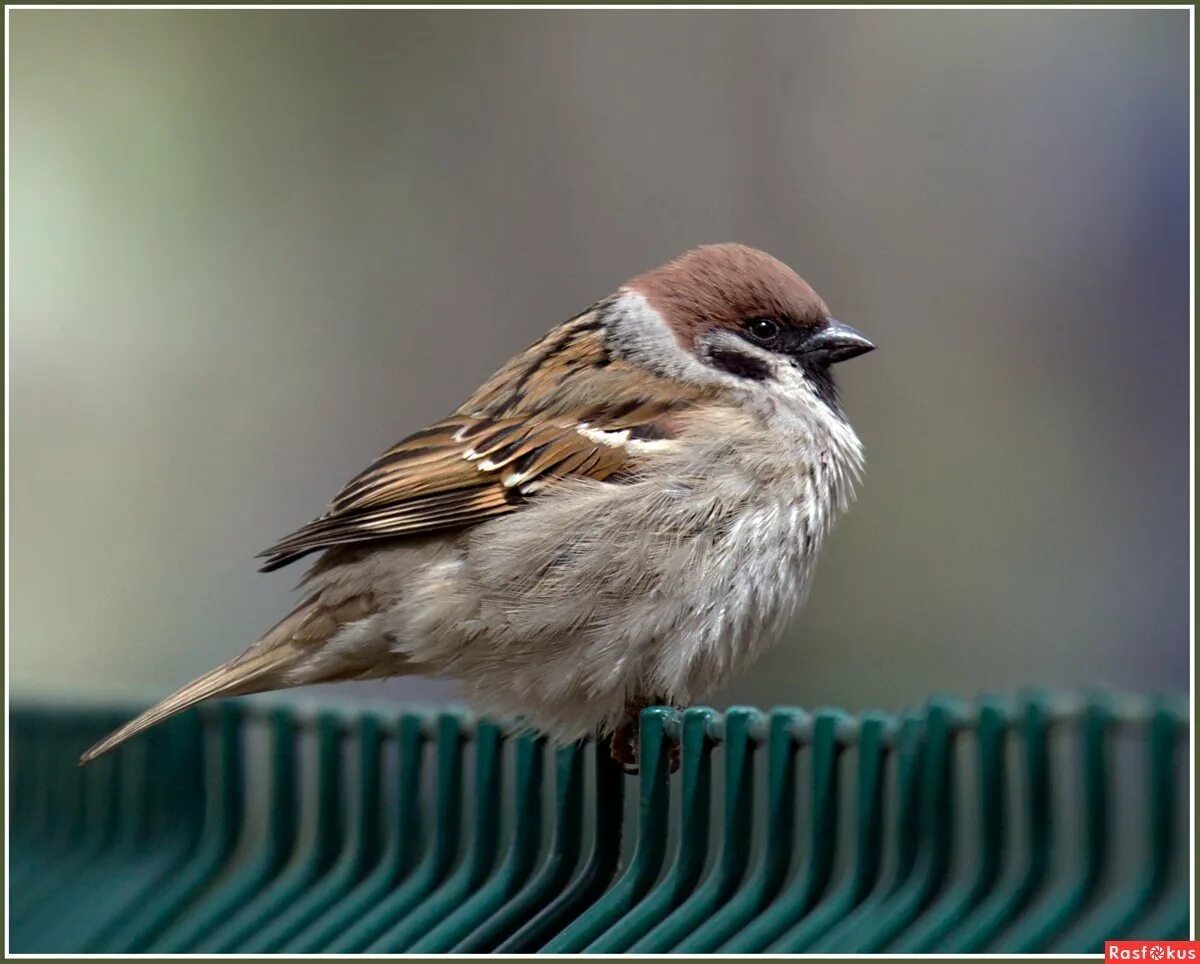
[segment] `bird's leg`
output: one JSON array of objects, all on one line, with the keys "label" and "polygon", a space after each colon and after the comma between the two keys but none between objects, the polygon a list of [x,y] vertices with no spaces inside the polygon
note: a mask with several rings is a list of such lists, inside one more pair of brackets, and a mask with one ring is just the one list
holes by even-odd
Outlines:
[{"label": "bird's leg", "polygon": [[[639,698],[627,704],[622,719],[610,738],[610,754],[615,761],[621,764],[627,774],[637,774],[639,770],[638,760],[641,711],[647,707],[661,705],[669,705],[665,697],[656,696],[647,698]],[[675,772],[680,766],[680,748],[677,743],[672,742],[669,747],[669,760],[670,772]]]}]

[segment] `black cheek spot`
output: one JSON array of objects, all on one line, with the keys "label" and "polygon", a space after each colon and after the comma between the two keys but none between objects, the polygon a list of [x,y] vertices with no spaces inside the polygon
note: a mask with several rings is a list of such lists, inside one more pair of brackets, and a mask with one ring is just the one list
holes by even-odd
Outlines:
[{"label": "black cheek spot", "polygon": [[712,348],[708,353],[708,361],[712,366],[735,376],[755,381],[766,381],[770,376],[770,368],[766,363],[757,358],[726,348]]}]

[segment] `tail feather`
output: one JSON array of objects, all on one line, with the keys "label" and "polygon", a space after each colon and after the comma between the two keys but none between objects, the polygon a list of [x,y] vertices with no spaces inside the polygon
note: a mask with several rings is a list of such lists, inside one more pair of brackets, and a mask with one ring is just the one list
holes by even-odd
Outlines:
[{"label": "tail feather", "polygon": [[110,751],[144,730],[205,700],[219,696],[236,696],[320,682],[397,675],[396,663],[380,663],[371,649],[356,662],[349,653],[341,653],[340,658],[323,663],[314,659],[323,645],[345,625],[362,619],[373,612],[374,601],[370,593],[337,591],[334,583],[303,601],[242,654],[194,680],[169,697],[124,725],[86,751],[79,762],[85,764]]},{"label": "tail feather", "polygon": [[292,664],[299,654],[293,646],[283,645],[264,650],[251,650],[227,662],[196,679],[162,701],[119,728],[86,751],[80,758],[80,765],[85,764],[110,751],[146,729],[203,701],[218,696],[246,695],[282,685],[277,672]]}]

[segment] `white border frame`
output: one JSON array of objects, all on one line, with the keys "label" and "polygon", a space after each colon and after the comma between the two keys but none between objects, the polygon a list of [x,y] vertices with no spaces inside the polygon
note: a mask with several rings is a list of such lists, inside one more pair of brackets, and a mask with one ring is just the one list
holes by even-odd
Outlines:
[{"label": "white border frame", "polygon": [[[1188,482],[1188,576],[1193,589],[1188,612],[1189,718],[1188,778],[1190,866],[1189,875],[1193,906],[1188,935],[1196,940],[1195,727],[1195,359],[1195,7],[1188,4],[944,4],[643,4],[288,4],[145,4],[18,4],[5,7],[4,66],[5,77],[4,234],[4,338],[5,342],[4,437],[5,580],[4,655],[5,762],[8,758],[8,678],[11,607],[7,589],[11,571],[8,478],[10,455],[10,342],[8,336],[11,285],[8,270],[8,213],[11,209],[8,193],[8,157],[11,77],[8,68],[8,41],[11,35],[10,13],[15,10],[177,10],[181,11],[236,10],[398,10],[645,11],[932,10],[1098,10],[1175,10],[1188,12],[1188,106],[1190,111],[1188,197],[1188,244],[1191,252],[1188,286],[1188,308],[1192,324],[1188,336],[1189,457]],[[286,959],[369,959],[361,954],[176,954],[151,954],[150,959],[186,960],[218,957],[233,960]],[[711,959],[774,959],[816,957],[823,959],[862,959],[864,954],[707,954]],[[1040,959],[1046,954],[923,954],[922,959]],[[8,949],[8,902],[0,911],[4,918],[4,952],[6,958],[77,960],[80,954],[9,954]],[[446,959],[527,959],[529,954],[439,954]],[[595,954],[594,959],[674,958],[674,954]],[[8,839],[8,773],[4,774],[5,853]],[[90,954],[89,960],[127,960],[129,954]],[[1051,958],[1095,960],[1094,954],[1051,954]],[[911,959],[910,954],[871,954],[877,959]],[[426,958],[425,954],[393,954],[389,957]],[[1,869],[7,885],[7,867]]]}]

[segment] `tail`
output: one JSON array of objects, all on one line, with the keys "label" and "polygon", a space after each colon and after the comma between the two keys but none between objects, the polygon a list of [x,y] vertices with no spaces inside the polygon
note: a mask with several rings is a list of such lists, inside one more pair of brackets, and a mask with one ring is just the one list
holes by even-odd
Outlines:
[{"label": "tail", "polygon": [[338,627],[340,613],[325,605],[317,594],[308,598],[288,614],[243,653],[194,680],[161,702],[124,725],[86,751],[79,761],[83,765],[112,750],[148,728],[213,697],[245,695],[297,685],[299,680],[288,678],[288,670],[300,666]]},{"label": "tail", "polygon": [[381,660],[379,651],[366,647],[356,652],[339,652],[336,659],[320,660],[320,649],[346,624],[356,622],[374,612],[374,600],[369,592],[331,592],[328,585],[325,590],[312,595],[281,620],[245,652],[195,680],[124,725],[86,751],[80,759],[81,766],[105,754],[146,729],[208,699],[219,696],[235,696],[316,683],[400,675],[403,671],[397,658]]},{"label": "tail", "polygon": [[295,647],[283,645],[266,650],[253,648],[196,679],[159,703],[122,726],[86,751],[80,758],[80,765],[86,764],[117,747],[141,732],[205,700],[218,696],[245,695],[287,685],[280,680],[280,672],[294,663],[299,653]]}]

